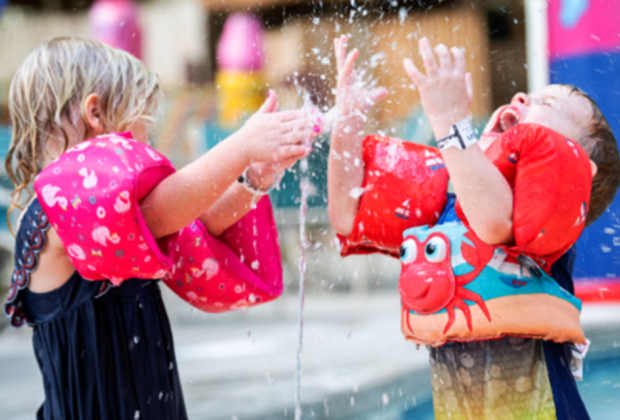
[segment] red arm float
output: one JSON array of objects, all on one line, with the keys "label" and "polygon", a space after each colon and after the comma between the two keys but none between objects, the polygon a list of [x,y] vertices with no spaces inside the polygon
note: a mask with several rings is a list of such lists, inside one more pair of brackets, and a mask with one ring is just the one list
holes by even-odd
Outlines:
[{"label": "red arm float", "polygon": [[[516,257],[522,254],[532,257],[545,271],[549,272],[551,265],[575,243],[584,228],[590,196],[592,179],[591,168],[587,154],[577,143],[546,127],[533,124],[520,124],[504,132],[487,150],[486,154],[508,181],[513,190],[514,203],[513,216],[514,245],[506,248],[508,254]],[[458,216],[467,226],[467,220],[457,200],[456,208]]]},{"label": "red arm float", "polygon": [[366,254],[377,252],[398,258],[403,231],[412,227],[435,224],[444,208],[447,201],[448,174],[438,149],[431,147],[392,138],[370,135],[363,142],[363,155],[365,171],[362,187],[365,191],[360,198],[359,209],[354,222],[353,230],[348,237],[338,236],[341,246],[341,255]]},{"label": "red arm float", "polygon": [[175,293],[195,307],[206,312],[222,312],[255,305],[273,300],[281,294],[283,289],[281,260],[276,227],[269,198],[265,197],[259,201],[256,207],[235,224],[229,228],[218,238],[211,237],[201,222],[197,221],[182,230],[176,235],[168,239],[167,246],[174,264],[170,274],[163,280]]}]

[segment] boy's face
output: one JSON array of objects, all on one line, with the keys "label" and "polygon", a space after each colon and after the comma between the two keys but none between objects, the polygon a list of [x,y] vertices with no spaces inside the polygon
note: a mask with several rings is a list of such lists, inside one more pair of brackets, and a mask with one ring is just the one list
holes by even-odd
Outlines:
[{"label": "boy's face", "polygon": [[584,129],[590,125],[593,117],[592,105],[584,96],[572,92],[568,87],[557,85],[550,85],[535,91],[530,94],[518,93],[512,99],[510,104],[501,107],[495,111],[484,130],[480,140],[480,146],[485,150],[502,133],[508,129],[520,123],[533,123],[548,127],[573,140],[578,140]]}]

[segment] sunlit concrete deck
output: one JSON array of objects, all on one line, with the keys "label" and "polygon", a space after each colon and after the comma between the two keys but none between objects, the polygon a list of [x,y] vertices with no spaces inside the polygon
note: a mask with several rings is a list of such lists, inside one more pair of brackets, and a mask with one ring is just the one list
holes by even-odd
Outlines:
[{"label": "sunlit concrete deck", "polygon": [[[303,352],[302,400],[304,404],[304,419],[335,418],[345,407],[349,418],[356,418],[355,413],[383,410],[382,419],[400,418],[389,414],[390,408],[405,401],[414,405],[413,395],[430,395],[430,382],[426,349],[404,341],[399,326],[400,307],[398,294],[394,292],[373,293],[363,296],[345,293],[311,294],[306,298],[305,336]],[[275,302],[243,312],[214,315],[196,312],[166,290],[166,298],[176,343],[178,362],[188,410],[191,419],[263,419],[292,418],[297,335],[297,296],[290,294]],[[37,408],[43,399],[41,380],[31,347],[29,328],[15,329],[7,328],[0,335],[0,417],[13,420],[32,419]],[[583,310],[583,322],[587,335],[594,341],[609,340],[609,330],[617,330],[616,338],[604,345],[620,345],[620,305],[588,305]]]}]

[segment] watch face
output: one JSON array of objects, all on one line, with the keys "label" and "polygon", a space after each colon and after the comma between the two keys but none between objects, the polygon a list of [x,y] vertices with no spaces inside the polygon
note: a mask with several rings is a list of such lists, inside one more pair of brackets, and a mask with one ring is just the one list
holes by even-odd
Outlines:
[{"label": "watch face", "polygon": [[437,145],[440,150],[444,150],[451,147],[456,147],[461,150],[462,150],[476,143],[477,139],[468,120],[464,120],[459,123],[452,126],[451,129],[451,134],[441,139],[437,140]]},{"label": "watch face", "polygon": [[468,147],[477,142],[477,139],[470,124],[468,120],[464,120],[456,125],[455,128],[456,133],[458,134],[463,143],[464,148]]}]

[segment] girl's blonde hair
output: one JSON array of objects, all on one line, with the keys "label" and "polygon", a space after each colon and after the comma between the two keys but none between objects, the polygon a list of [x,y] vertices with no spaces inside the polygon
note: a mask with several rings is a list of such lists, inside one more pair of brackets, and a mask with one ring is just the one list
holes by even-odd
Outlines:
[{"label": "girl's blonde hair", "polygon": [[[63,141],[63,152],[68,148],[68,138],[62,121],[63,117],[77,130],[77,124],[71,116],[78,108],[83,121],[83,104],[87,97],[94,93],[98,95],[101,118],[107,131],[122,132],[139,120],[154,124],[160,106],[161,95],[157,77],[146,69],[140,61],[128,53],[108,46],[99,42],[77,37],[62,37],[53,39],[41,45],[29,55],[12,80],[9,96],[9,107],[13,129],[12,141],[5,162],[7,173],[16,187],[11,196],[11,205],[8,215],[16,208],[23,209],[20,205],[24,190],[30,200],[32,193],[28,187],[41,168],[40,157],[44,150],[46,141]],[[61,140],[51,135],[56,128],[63,134]]]}]

